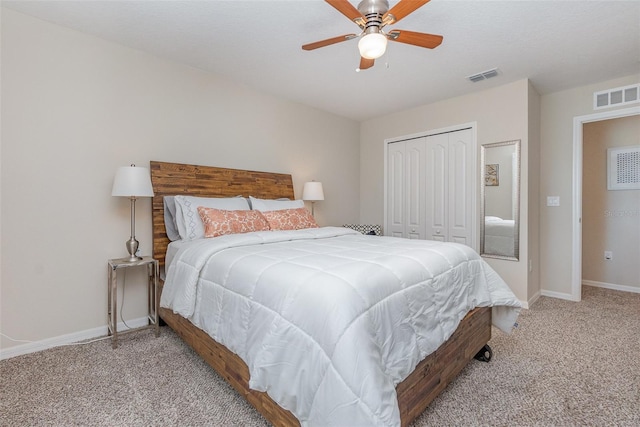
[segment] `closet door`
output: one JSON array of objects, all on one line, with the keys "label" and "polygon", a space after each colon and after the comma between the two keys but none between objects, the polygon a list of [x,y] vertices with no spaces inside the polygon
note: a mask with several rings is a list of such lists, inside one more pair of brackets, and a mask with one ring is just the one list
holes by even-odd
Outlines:
[{"label": "closet door", "polygon": [[406,202],[406,237],[413,239],[426,239],[425,215],[426,205],[426,179],[425,148],[426,138],[421,138],[413,140],[407,141],[405,149],[406,157],[406,190],[405,194]]},{"label": "closet door", "polygon": [[458,131],[394,142],[387,145],[387,189],[385,234],[397,237],[459,242],[474,248],[475,240],[473,236],[475,207],[474,203],[475,175],[475,147],[473,143],[473,133],[471,129]]},{"label": "closet door", "polygon": [[425,154],[424,150],[425,138],[394,143],[388,145],[387,168],[388,178],[387,195],[387,226],[388,234],[395,237],[402,237],[414,239],[425,239]]},{"label": "closet door", "polygon": [[385,234],[396,237],[405,237],[405,173],[406,175],[405,164],[406,160],[405,153],[405,142],[389,143],[387,149],[387,198],[386,202],[387,216],[387,222],[385,225]]},{"label": "closet door", "polygon": [[472,134],[470,129],[448,133],[448,197],[448,241],[460,243],[473,247],[472,231],[473,209],[472,204],[473,200],[472,193],[475,187],[472,173],[474,169],[471,164],[473,157]]},{"label": "closet door", "polygon": [[472,133],[469,129],[426,137],[426,159],[428,171],[426,188],[427,200],[426,234],[428,239],[442,241],[451,241],[464,244],[473,247],[472,231],[473,209],[473,197],[474,183],[472,162],[474,158],[473,154]]},{"label": "closet door", "polygon": [[425,185],[426,205],[426,238],[430,240],[448,241],[448,223],[449,215],[448,203],[449,155],[448,134],[433,135],[426,138],[426,181]]}]

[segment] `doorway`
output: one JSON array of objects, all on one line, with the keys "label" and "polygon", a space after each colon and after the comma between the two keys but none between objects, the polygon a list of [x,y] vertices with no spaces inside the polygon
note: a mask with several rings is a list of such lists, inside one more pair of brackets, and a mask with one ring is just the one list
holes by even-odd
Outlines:
[{"label": "doorway", "polygon": [[587,123],[617,118],[640,115],[640,107],[629,108],[612,111],[591,114],[574,118],[573,129],[573,181],[572,214],[573,221],[572,232],[572,268],[571,299],[575,301],[580,301],[582,294],[582,196],[583,152],[583,125]]}]

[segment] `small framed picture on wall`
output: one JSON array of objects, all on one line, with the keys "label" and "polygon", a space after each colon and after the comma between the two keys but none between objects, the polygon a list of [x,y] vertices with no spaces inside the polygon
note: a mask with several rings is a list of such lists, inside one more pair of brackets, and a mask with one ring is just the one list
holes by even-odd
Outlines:
[{"label": "small framed picture on wall", "polygon": [[485,171],[485,186],[499,186],[499,164],[487,164]]}]

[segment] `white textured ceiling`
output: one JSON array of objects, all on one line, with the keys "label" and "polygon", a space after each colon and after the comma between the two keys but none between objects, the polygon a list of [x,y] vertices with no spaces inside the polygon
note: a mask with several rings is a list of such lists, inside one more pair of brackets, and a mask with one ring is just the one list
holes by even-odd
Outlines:
[{"label": "white textured ceiling", "polygon": [[[390,42],[386,53],[371,69],[357,73],[359,58],[356,39],[311,51],[302,51],[301,45],[335,36],[358,32],[359,28],[327,3],[318,0],[198,1],[49,1],[2,1],[4,6],[33,16],[220,75],[262,91],[353,119],[363,120],[529,77],[539,94],[543,94],[640,72],[640,1],[517,1],[473,1],[433,0],[397,24],[389,27],[444,35],[443,45],[433,50]],[[495,67],[499,68],[500,76],[478,83],[470,83],[466,77]]]}]

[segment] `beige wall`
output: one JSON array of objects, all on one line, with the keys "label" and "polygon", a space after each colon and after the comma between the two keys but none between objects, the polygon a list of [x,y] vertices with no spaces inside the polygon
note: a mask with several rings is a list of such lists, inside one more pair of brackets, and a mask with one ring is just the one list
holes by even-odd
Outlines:
[{"label": "beige wall", "polygon": [[[479,163],[479,148],[481,144],[521,139],[522,143],[522,189],[529,187],[529,140],[528,121],[529,98],[538,94],[531,94],[528,80],[522,80],[500,87],[446,100],[363,122],[361,128],[360,177],[360,220],[364,223],[383,224],[384,206],[384,140],[396,137],[473,122],[477,122],[478,158]],[[523,191],[520,207],[521,217],[521,257],[519,262],[494,259],[486,260],[506,281],[520,300],[526,302],[528,298],[528,287],[537,288],[538,284],[530,284],[527,272],[527,262],[530,251],[538,249],[529,247],[528,242],[528,232],[529,202],[526,191]],[[479,194],[480,179],[476,193]]]},{"label": "beige wall", "polygon": [[[640,268],[637,263],[640,258],[640,190],[607,190],[607,148],[632,146],[640,146],[640,115],[588,123],[583,126],[583,199],[582,280],[612,285],[634,287],[640,291]],[[613,251],[613,260],[604,260],[604,251]]]},{"label": "beige wall", "polygon": [[[640,74],[620,78],[545,95],[541,97],[540,160],[540,237],[540,286],[548,295],[571,298],[572,288],[572,233],[573,219],[572,212],[573,178],[573,118],[581,116],[595,114],[593,107],[593,92],[635,84],[640,81]],[[560,207],[546,207],[546,196],[560,196]],[[612,108],[605,111],[616,110]]]},{"label": "beige wall", "polygon": [[[15,338],[36,341],[106,326],[106,260],[126,255],[124,243],[129,237],[129,200],[109,196],[116,168],[132,163],[147,167],[150,160],[157,160],[292,173],[297,197],[301,196],[303,182],[313,179],[324,182],[326,200],[316,204],[316,215],[322,226],[359,222],[359,123],[261,93],[197,69],[167,62],[152,56],[26,16],[3,8],[1,19],[2,135],[1,184],[1,332]],[[145,291],[140,274],[129,274],[124,320],[143,316]],[[138,201],[136,233],[144,255],[151,252],[150,199]],[[17,345],[3,337],[0,346],[4,349]]]}]

